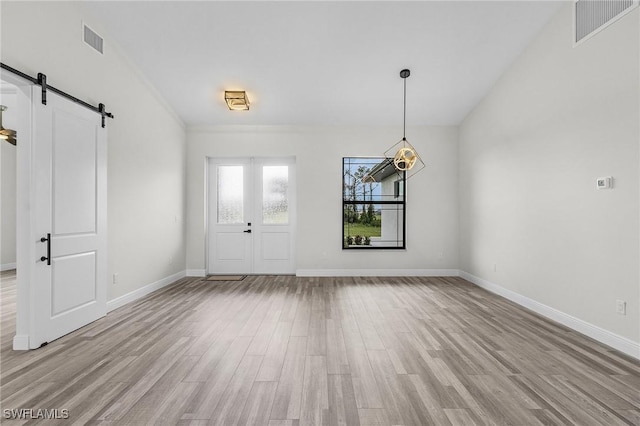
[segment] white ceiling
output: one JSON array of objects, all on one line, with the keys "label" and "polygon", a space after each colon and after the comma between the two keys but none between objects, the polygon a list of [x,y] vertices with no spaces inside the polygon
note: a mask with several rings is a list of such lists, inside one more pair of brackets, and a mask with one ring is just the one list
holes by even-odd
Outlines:
[{"label": "white ceiling", "polygon": [[[407,81],[407,125],[458,125],[558,9],[559,1],[416,1],[270,2],[223,1],[101,2],[83,2],[84,7],[105,30],[105,50],[114,41],[141,70],[187,125],[218,125],[239,124],[262,125],[287,124],[318,125],[393,125],[402,123],[402,79],[398,76],[401,69],[410,67],[411,75]],[[230,112],[222,100],[224,90],[247,90],[251,103],[249,112]]]}]

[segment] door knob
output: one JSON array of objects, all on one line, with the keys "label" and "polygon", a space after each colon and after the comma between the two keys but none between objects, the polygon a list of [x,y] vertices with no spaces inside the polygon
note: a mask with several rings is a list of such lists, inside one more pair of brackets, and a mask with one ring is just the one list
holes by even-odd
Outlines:
[{"label": "door knob", "polygon": [[242,232],[246,233],[251,233],[252,232],[251,229],[249,229]]}]

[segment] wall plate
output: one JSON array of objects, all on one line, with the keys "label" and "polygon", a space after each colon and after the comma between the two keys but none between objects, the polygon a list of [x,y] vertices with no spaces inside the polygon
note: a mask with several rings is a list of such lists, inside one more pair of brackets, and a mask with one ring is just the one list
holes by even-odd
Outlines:
[{"label": "wall plate", "polygon": [[597,185],[597,189],[608,189],[612,187],[612,177],[608,176],[609,177],[601,177],[597,178],[596,183]]}]

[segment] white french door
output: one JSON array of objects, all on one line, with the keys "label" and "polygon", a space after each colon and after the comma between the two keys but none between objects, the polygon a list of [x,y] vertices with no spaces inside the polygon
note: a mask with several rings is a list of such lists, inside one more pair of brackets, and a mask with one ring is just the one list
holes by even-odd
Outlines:
[{"label": "white french door", "polygon": [[230,273],[245,274],[253,272],[252,239],[253,224],[251,217],[252,193],[251,180],[251,159],[225,160],[227,161],[210,159],[208,172],[209,180],[209,249],[208,274],[217,274]]},{"label": "white french door", "polygon": [[295,266],[296,180],[294,159],[270,159],[262,158],[253,160],[253,217],[254,233],[252,234],[253,244],[254,274],[295,274]]},{"label": "white french door", "polygon": [[220,159],[209,158],[208,167],[208,251],[207,274],[291,274],[295,272],[295,162],[293,158],[275,159],[266,158]]},{"label": "white french door", "polygon": [[34,348],[64,335],[106,315],[107,238],[106,233],[107,190],[106,149],[106,129],[102,128],[100,115],[49,91],[46,105],[36,101],[33,106],[33,144],[34,222],[36,241],[32,290],[33,319],[29,347]]}]

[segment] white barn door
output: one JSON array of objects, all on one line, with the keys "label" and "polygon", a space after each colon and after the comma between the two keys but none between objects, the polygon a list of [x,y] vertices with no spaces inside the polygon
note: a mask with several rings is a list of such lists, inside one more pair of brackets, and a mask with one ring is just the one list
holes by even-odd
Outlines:
[{"label": "white barn door", "polygon": [[106,315],[107,250],[106,219],[107,206],[106,129],[101,127],[101,116],[49,91],[46,106],[35,100],[33,107],[33,141],[34,223],[36,239],[32,293],[33,322],[31,328],[29,347],[34,348],[58,338]]}]

